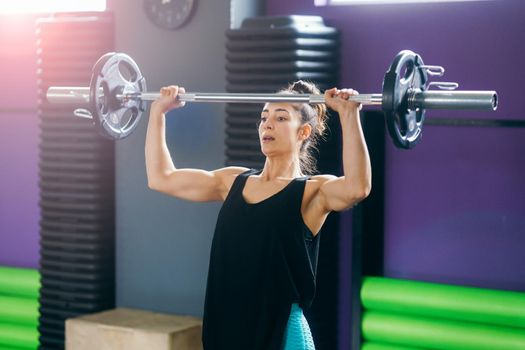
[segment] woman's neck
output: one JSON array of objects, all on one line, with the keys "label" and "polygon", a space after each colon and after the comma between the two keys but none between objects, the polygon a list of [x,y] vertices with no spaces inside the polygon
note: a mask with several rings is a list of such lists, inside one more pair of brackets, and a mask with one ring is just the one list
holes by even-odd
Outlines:
[{"label": "woman's neck", "polygon": [[267,157],[265,163],[263,170],[260,175],[261,179],[265,181],[269,181],[281,178],[294,178],[303,176],[300,167],[300,162],[298,158],[294,159],[289,157],[285,158],[279,157]]}]

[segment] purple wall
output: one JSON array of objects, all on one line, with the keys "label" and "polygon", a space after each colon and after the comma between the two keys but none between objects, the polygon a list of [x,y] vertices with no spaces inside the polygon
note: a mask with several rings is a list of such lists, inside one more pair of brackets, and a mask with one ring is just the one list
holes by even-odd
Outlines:
[{"label": "purple wall", "polygon": [[[386,155],[385,198],[385,275],[396,277],[525,291],[525,187],[523,183],[525,168],[525,129],[457,128],[426,125],[423,140],[413,151],[396,150],[388,139]],[[524,77],[525,48],[523,43],[525,32],[525,1],[509,0],[437,4],[412,4],[324,7],[315,7],[312,0],[267,0],[267,15],[321,15],[328,25],[340,28],[342,36],[342,86],[353,87],[364,93],[380,92],[384,73],[397,52],[403,49],[410,49],[421,54],[427,64],[442,65],[447,69],[442,81],[457,81],[464,90],[497,90],[501,103],[497,112],[445,112],[427,111],[427,117],[442,117],[523,119],[521,94]],[[343,298],[349,294],[349,251],[341,253],[341,294]],[[342,299],[340,325],[348,330],[348,300]],[[340,332],[340,349],[348,348],[348,332]],[[349,219],[342,229],[350,233]],[[344,241],[340,246],[348,249]]]},{"label": "purple wall", "polygon": [[36,52],[34,34],[34,16],[5,16],[0,16],[0,75],[2,79],[0,86],[1,105],[0,110],[0,265],[27,267],[34,268],[38,266],[38,222],[39,218],[38,197],[38,126],[36,110]]}]

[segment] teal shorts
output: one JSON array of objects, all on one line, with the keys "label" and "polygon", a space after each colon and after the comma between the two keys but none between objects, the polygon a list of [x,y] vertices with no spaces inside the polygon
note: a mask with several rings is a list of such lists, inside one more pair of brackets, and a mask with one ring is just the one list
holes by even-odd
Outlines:
[{"label": "teal shorts", "polygon": [[291,307],[291,310],[285,332],[283,350],[315,350],[315,348],[310,328],[304,315],[302,310],[299,305],[294,303]]}]

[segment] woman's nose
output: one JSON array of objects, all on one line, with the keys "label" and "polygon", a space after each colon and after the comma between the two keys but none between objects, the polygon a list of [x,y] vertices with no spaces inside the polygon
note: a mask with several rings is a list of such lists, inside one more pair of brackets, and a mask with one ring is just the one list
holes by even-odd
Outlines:
[{"label": "woman's nose", "polygon": [[270,121],[268,120],[266,120],[263,124],[263,128],[266,129],[272,129],[272,125]]}]

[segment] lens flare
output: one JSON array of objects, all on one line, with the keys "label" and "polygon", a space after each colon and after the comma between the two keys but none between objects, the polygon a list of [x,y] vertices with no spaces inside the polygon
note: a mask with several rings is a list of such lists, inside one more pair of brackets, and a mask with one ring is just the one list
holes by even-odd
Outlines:
[{"label": "lens flare", "polygon": [[94,11],[104,11],[106,8],[106,0],[14,0],[0,0],[0,14],[12,14],[35,13],[75,12]]}]

